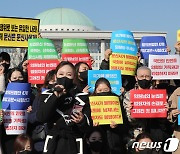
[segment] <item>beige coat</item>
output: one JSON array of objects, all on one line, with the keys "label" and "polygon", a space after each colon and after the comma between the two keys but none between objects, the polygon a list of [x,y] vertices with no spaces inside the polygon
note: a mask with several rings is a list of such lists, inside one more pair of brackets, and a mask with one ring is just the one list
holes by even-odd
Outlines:
[{"label": "beige coat", "polygon": [[[180,96],[180,87],[176,89],[170,97],[168,103],[169,101],[170,107],[168,118],[169,121],[175,124],[174,131],[174,136],[180,140],[180,126],[178,126],[177,121],[177,116],[176,118],[172,116],[172,110],[179,108],[178,107],[178,96]],[[172,154],[180,154],[180,144],[179,142],[179,146],[178,149]]]}]

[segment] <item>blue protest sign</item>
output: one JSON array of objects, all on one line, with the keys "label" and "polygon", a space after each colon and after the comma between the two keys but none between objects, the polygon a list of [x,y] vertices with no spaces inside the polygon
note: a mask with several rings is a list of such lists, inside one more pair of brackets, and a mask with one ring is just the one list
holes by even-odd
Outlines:
[{"label": "blue protest sign", "polygon": [[110,44],[110,47],[113,53],[129,54],[132,55],[136,56],[137,54],[137,48],[133,35],[133,33],[127,30],[120,30],[112,32]]},{"label": "blue protest sign", "polygon": [[[180,96],[178,96],[178,109],[180,112]],[[180,113],[178,116],[178,125],[180,125]]]},{"label": "blue protest sign", "polygon": [[142,37],[140,44],[140,49],[142,58],[145,59],[149,59],[149,54],[156,55],[166,55],[168,54],[166,49],[167,45],[165,37],[161,36],[144,36],[146,37]]},{"label": "blue protest sign", "polygon": [[13,110],[26,110],[27,108],[30,104],[30,99],[31,93],[30,95],[31,87],[29,83],[9,83],[7,87],[6,91],[2,100],[2,109]]},{"label": "blue protest sign", "polygon": [[96,80],[102,77],[103,77],[109,80],[109,81],[111,85],[112,92],[117,93],[115,94],[120,95],[120,89],[122,86],[121,71],[119,70],[88,70],[88,86],[90,87],[89,91],[92,93],[94,91]]}]

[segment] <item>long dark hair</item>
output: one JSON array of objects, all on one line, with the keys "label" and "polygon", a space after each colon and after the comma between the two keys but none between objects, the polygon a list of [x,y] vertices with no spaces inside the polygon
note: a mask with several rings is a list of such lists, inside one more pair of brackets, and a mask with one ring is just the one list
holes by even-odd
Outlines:
[{"label": "long dark hair", "polygon": [[32,140],[31,139],[28,135],[24,134],[20,134],[22,135],[18,135],[15,140],[14,145],[14,153],[16,154],[16,153],[25,149],[25,146],[28,140],[30,142],[31,150],[32,148]]},{"label": "long dark hair", "polygon": [[87,63],[83,62],[78,62],[75,66],[75,74],[74,83],[77,84],[78,84],[78,79],[79,81],[78,77],[79,69],[81,65],[82,64],[86,64],[84,65],[88,66],[89,70],[91,69]]},{"label": "long dark hair", "polygon": [[110,93],[111,91],[111,86],[109,81],[105,78],[100,78],[96,81],[95,86],[95,88],[93,94],[91,95],[96,95],[96,90],[99,85],[103,83],[107,85],[110,89]]},{"label": "long dark hair", "polygon": [[46,75],[43,86],[44,88],[48,88],[47,87],[49,83],[49,81],[50,81],[55,77],[56,71],[54,70],[50,70],[52,71],[49,71]]},{"label": "long dark hair", "polygon": [[11,76],[13,72],[18,71],[22,74],[24,80],[24,74],[22,70],[20,68],[16,67],[14,68],[13,68],[10,70],[9,71],[7,75],[8,80],[11,80]]},{"label": "long dark hair", "polygon": [[86,141],[89,140],[90,137],[92,133],[97,132],[99,132],[101,134],[102,140],[102,145],[103,143],[102,148],[102,149],[100,153],[101,154],[107,154],[108,152],[107,140],[105,131],[100,127],[99,126],[97,127],[92,127],[88,130],[87,131],[85,135],[84,136],[84,149],[86,150],[84,150],[86,154],[91,154],[90,148],[87,143]]},{"label": "long dark hair", "polygon": [[73,70],[74,75],[75,73],[75,68],[73,64],[71,62],[67,61],[63,61],[56,67],[55,72],[57,75],[58,70],[64,66],[66,65],[70,66]]},{"label": "long dark hair", "polygon": [[143,132],[144,133],[140,133],[136,138],[136,142],[139,142],[141,139],[148,138],[152,141],[153,141],[151,136],[147,133]]}]

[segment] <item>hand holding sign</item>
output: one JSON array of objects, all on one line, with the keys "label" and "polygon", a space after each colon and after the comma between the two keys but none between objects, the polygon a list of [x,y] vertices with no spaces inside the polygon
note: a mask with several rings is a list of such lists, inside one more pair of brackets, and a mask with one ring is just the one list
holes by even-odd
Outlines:
[{"label": "hand holding sign", "polygon": [[107,61],[109,61],[110,56],[112,53],[111,49],[107,49],[105,52],[104,56],[106,56],[103,58]]},{"label": "hand holding sign", "polygon": [[0,64],[0,75],[3,75],[4,74],[4,70],[5,70],[4,66]]},{"label": "hand holding sign", "polygon": [[29,65],[28,60],[25,60],[22,65],[23,71],[23,72],[27,72],[28,68],[28,63]]},{"label": "hand holding sign", "polygon": [[174,46],[176,51],[176,54],[180,54],[180,41],[179,41],[177,42],[176,42]]},{"label": "hand holding sign", "polygon": [[26,83],[9,83],[8,85],[2,101],[2,107],[4,111],[3,122],[4,120],[4,125],[6,132],[7,135],[14,135],[19,134],[26,133],[27,125],[27,113],[26,109],[27,109],[30,103],[30,99],[31,93],[30,94],[31,88],[30,84]]},{"label": "hand holding sign", "polygon": [[167,116],[167,107],[164,107],[167,105],[166,98],[166,90],[131,90],[130,93],[130,99],[133,103],[133,107],[131,110],[131,117],[136,118],[166,118]]},{"label": "hand holding sign", "polygon": [[173,117],[177,117],[180,113],[180,111],[178,109],[174,109],[173,111],[172,109],[172,113]]},{"label": "hand holding sign", "polygon": [[111,121],[110,127],[112,128],[116,128],[118,125],[115,121]]}]

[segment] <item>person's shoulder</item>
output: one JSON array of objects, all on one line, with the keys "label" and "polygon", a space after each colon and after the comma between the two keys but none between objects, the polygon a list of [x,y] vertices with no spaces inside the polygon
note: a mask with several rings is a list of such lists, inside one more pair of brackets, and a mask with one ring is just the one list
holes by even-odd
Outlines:
[{"label": "person's shoulder", "polygon": [[179,87],[176,89],[175,90],[173,93],[173,94],[178,95],[180,95],[180,87]]}]

